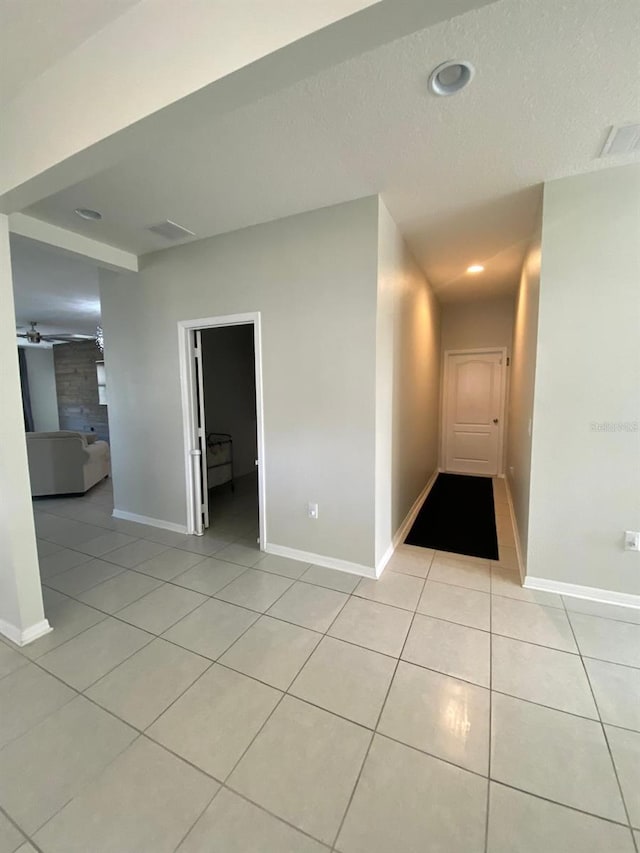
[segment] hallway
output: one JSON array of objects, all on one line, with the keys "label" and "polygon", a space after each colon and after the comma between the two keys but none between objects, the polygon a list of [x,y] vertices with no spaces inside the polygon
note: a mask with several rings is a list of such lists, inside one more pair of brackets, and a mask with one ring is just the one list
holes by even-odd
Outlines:
[{"label": "hallway", "polygon": [[401,545],[379,582],[259,553],[245,521],[225,512],[216,533],[200,539],[112,519],[109,481],[82,498],[35,503],[46,611],[55,631],[21,650],[0,641],[0,767],[0,849],[52,853],[121,852],[319,853],[331,849],[345,853],[445,850],[449,853],[563,853],[570,848],[586,853],[634,851],[630,822],[640,828],[636,755],[640,747],[640,625],[636,611],[524,590],[519,584],[504,481],[494,480],[501,561],[490,562]]}]

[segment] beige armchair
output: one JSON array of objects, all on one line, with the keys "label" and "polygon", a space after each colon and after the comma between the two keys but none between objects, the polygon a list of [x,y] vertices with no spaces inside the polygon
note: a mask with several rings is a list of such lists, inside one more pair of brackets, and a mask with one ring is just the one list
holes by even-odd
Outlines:
[{"label": "beige armchair", "polygon": [[83,494],[94,485],[109,475],[109,466],[110,456],[108,443],[79,432],[65,431],[52,432],[27,433],[26,437],[32,496],[67,494]]}]

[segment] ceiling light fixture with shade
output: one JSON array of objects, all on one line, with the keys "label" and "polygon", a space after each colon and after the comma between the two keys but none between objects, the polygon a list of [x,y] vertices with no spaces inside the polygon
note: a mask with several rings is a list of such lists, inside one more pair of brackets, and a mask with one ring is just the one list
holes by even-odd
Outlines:
[{"label": "ceiling light fixture with shade", "polygon": [[437,66],[432,72],[429,78],[429,88],[432,93],[437,96],[444,97],[458,93],[470,83],[475,74],[475,68],[469,61],[449,60]]},{"label": "ceiling light fixture with shade", "polygon": [[478,274],[484,271],[485,267],[481,264],[476,263],[469,266],[466,271],[470,274]]}]

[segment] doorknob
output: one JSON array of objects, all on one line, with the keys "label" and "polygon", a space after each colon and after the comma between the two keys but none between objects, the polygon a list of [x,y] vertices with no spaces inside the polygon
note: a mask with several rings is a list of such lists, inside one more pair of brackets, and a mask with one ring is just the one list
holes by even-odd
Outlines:
[{"label": "doorknob", "polygon": [[493,421],[494,424],[497,424],[498,422],[498,418],[494,418]]}]

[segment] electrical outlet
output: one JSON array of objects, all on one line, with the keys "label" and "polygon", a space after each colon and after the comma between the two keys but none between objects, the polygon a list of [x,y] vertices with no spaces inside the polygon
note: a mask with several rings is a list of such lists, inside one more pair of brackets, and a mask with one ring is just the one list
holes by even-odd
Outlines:
[{"label": "electrical outlet", "polygon": [[308,517],[315,520],[319,519],[318,518],[318,503],[310,503],[307,505]]},{"label": "electrical outlet", "polygon": [[625,545],[624,543],[625,550],[634,551],[640,551],[640,531],[625,531]]}]

